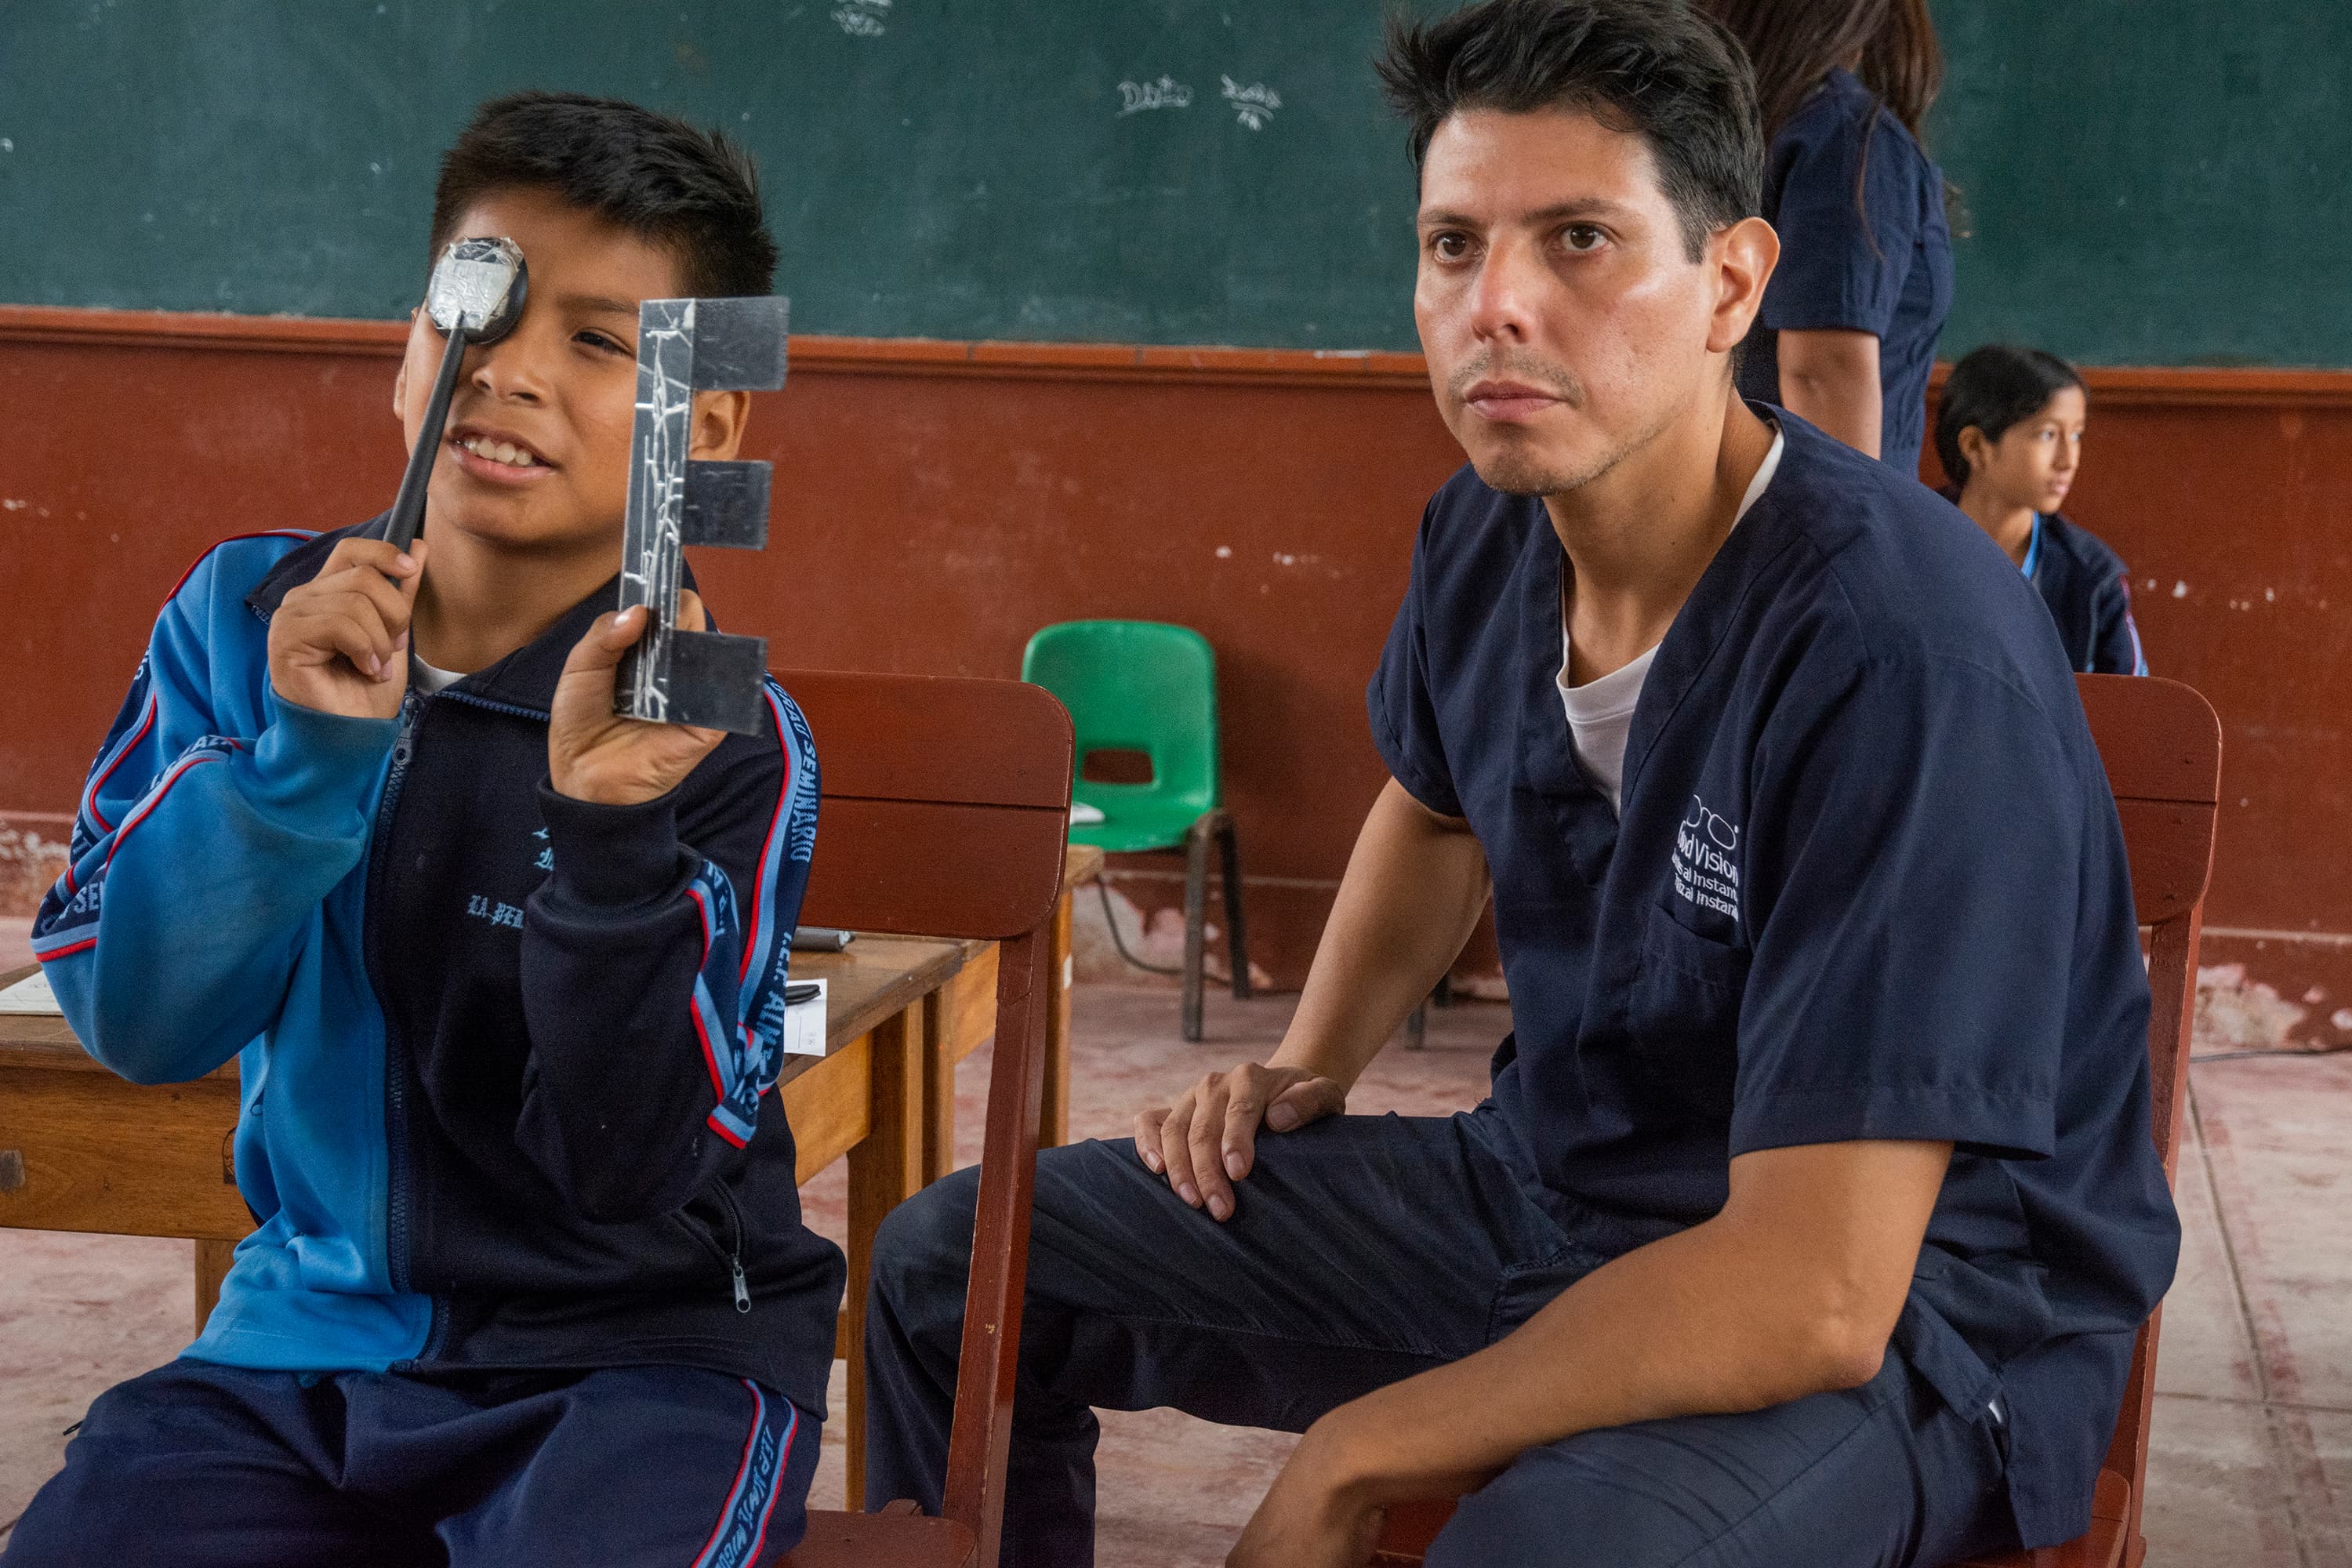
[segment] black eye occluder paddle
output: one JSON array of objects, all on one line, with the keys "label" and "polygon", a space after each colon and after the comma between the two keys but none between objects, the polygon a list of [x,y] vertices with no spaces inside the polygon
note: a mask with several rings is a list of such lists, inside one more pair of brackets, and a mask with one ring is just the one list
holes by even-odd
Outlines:
[{"label": "black eye occluder paddle", "polygon": [[528,293],[527,267],[520,248],[506,237],[467,237],[449,244],[433,269],[425,306],[427,315],[448,340],[423,422],[410,456],[385,535],[387,542],[405,552],[422,529],[430,476],[438,456],[452,395],[467,346],[492,344],[506,336],[521,318]]}]

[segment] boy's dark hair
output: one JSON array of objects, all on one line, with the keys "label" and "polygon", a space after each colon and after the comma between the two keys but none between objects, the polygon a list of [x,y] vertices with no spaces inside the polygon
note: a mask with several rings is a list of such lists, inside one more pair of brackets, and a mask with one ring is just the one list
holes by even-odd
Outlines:
[{"label": "boy's dark hair", "polygon": [[1971,468],[1958,444],[1961,431],[1973,426],[1996,443],[2008,429],[2038,413],[2057,392],[2067,387],[2085,388],[2080,374],[2064,360],[2039,349],[1992,343],[1976,349],[1955,364],[1940,395],[1935,434],[1937,453],[1952,485],[1966,486]]},{"label": "boy's dark hair", "polygon": [[542,190],[670,252],[677,258],[686,293],[698,297],[761,296],[771,292],[779,250],[764,226],[755,166],[749,154],[727,137],[624,101],[565,93],[523,91],[485,101],[442,159],[435,196],[429,254],[436,261],[467,209],[490,193],[519,188]]},{"label": "boy's dark hair", "polygon": [[1475,109],[1519,113],[1562,108],[1583,110],[1610,127],[1641,135],[1658,166],[1661,186],[1679,215],[1688,259],[1698,260],[1710,234],[1760,211],[1764,149],[1752,70],[1740,47],[1720,23],[1681,0],[1486,0],[1429,23],[1392,16],[1378,71],[1391,109],[1410,125],[1412,156],[1418,171],[1438,126],[1453,113]]}]

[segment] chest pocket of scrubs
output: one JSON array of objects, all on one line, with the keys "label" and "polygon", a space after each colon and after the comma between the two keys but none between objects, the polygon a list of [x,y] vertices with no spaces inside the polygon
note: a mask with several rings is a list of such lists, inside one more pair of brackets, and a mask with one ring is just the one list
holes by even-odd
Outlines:
[{"label": "chest pocket of scrubs", "polygon": [[1651,909],[1642,941],[1640,969],[1631,991],[1628,1023],[1634,1045],[1657,1086],[1670,1097],[1709,1117],[1727,1116],[1732,1107],[1738,1064],[1737,1028],[1751,957],[1747,951],[1689,932],[1662,909]]}]

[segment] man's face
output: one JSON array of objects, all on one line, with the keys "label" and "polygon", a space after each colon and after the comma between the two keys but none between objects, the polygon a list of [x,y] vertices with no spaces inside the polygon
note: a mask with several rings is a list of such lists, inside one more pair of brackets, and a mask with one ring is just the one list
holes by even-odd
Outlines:
[{"label": "man's face", "polygon": [[1595,479],[1659,432],[1722,368],[1706,352],[1717,297],[1711,267],[1687,259],[1677,214],[1662,189],[1647,142],[1575,110],[1522,113],[1469,110],[1442,121],[1423,159],[1414,314],[1441,414],[1485,482],[1517,494],[1562,494]]},{"label": "man's face", "polygon": [[[638,301],[685,293],[679,269],[669,253],[543,192],[521,189],[491,193],[463,214],[455,237],[504,236],[522,248],[530,272],[525,311],[511,333],[492,345],[469,348],[456,388],[429,488],[430,520],[509,548],[563,550],[612,541],[625,510],[635,390],[635,341]],[[415,314],[394,403],[413,451],[446,341],[421,310]]]}]

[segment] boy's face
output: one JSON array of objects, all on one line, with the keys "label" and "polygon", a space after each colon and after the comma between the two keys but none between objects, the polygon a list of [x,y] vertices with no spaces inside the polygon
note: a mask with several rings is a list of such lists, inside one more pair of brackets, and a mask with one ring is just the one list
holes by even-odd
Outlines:
[{"label": "boy's face", "polygon": [[1478,109],[1453,113],[1436,128],[1422,169],[1415,317],[1439,410],[1483,479],[1506,492],[1552,495],[1580,488],[1655,436],[1705,392],[1723,386],[1726,353],[1744,336],[1778,250],[1768,229],[1754,219],[1717,233],[1697,262],[1687,257],[1681,224],[1645,139],[1570,109],[1514,113]]},{"label": "boy's face", "polygon": [[[509,335],[493,344],[467,349],[428,488],[427,531],[446,527],[502,548],[571,552],[617,545],[625,502],[635,399],[637,307],[642,299],[680,297],[686,286],[670,253],[542,191],[518,189],[491,193],[464,213],[454,237],[504,236],[522,248],[530,273],[525,313]],[[420,309],[415,311],[393,402],[407,445],[414,450],[446,341]],[[697,459],[734,456],[747,401],[743,394],[698,395],[691,456]]]}]

